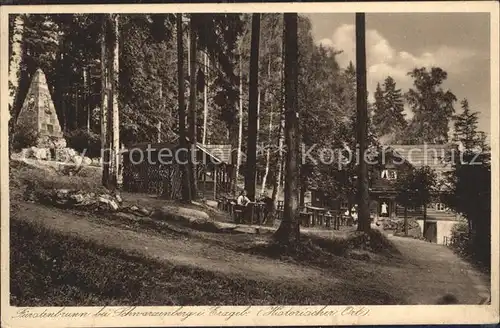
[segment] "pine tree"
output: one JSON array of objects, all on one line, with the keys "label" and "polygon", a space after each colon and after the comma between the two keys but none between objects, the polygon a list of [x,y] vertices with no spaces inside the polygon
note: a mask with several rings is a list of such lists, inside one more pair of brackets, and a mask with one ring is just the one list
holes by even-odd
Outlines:
[{"label": "pine tree", "polygon": [[9,131],[9,156],[11,149],[17,110],[15,106],[18,102],[17,100],[19,91],[19,81],[21,73],[21,63],[23,56],[24,19],[24,15],[9,15],[9,43],[10,47],[9,60]]},{"label": "pine tree", "polygon": [[373,119],[373,123],[378,137],[382,136],[387,133],[385,116],[386,114],[386,108],[384,100],[384,93],[379,83],[377,83],[376,90],[374,94],[375,101],[373,105],[374,112]]},{"label": "pine tree", "polygon": [[368,146],[368,117],[366,81],[366,64],[365,13],[356,13],[356,76],[357,86],[356,90],[357,104],[357,121],[356,128],[358,145],[359,143],[360,160],[358,166],[358,190],[357,194],[358,200],[358,230],[366,232],[370,230],[369,196],[368,183],[368,169],[365,157]]},{"label": "pine tree", "polygon": [[21,62],[23,55],[24,19],[25,19],[23,15],[9,15],[9,24],[11,25],[9,29],[10,44],[9,63],[9,109],[11,117],[15,118],[15,114],[16,112],[14,107],[17,91],[18,93],[21,64]]},{"label": "pine tree", "polygon": [[[196,152],[197,138],[197,85],[196,81],[197,63],[197,31],[195,26],[196,20],[199,16],[195,16],[191,15],[190,19],[189,28],[189,83],[190,92],[189,93],[189,111],[188,120],[189,124],[188,133],[190,142],[191,150],[192,151]],[[189,163],[189,172],[191,187],[190,185],[191,193],[191,200],[197,200],[197,174],[196,160],[192,160],[194,156],[190,156]]]},{"label": "pine tree", "polygon": [[107,131],[110,133],[111,157],[111,166],[110,170],[111,180],[111,185],[113,188],[117,188],[121,182],[121,175],[120,142],[120,129],[119,106],[119,23],[119,14],[112,14],[110,18],[111,26],[110,36],[111,36],[109,53],[110,57],[109,61],[110,67],[110,84],[111,84],[108,110],[110,110],[110,114],[108,118],[111,120],[111,124],[107,126],[111,128],[111,131]]},{"label": "pine tree", "polygon": [[[178,13],[176,19],[177,47],[177,66],[178,98],[178,113],[179,141],[181,149],[188,149],[186,134],[185,117],[186,119],[185,106],[185,91],[184,68],[184,52],[183,39],[182,14]],[[185,157],[187,157],[185,152],[181,152],[181,159],[180,157],[181,165],[182,177],[181,187],[182,201],[188,204],[191,200],[191,191],[190,189],[191,185],[190,181],[189,168],[186,164],[181,164],[187,162]]]},{"label": "pine tree", "polygon": [[285,183],[285,194],[283,219],[274,237],[283,244],[298,243],[300,234],[298,219],[298,206],[299,198],[298,191],[300,182],[299,171],[299,142],[300,138],[298,116],[298,94],[297,90],[298,80],[298,15],[295,13],[284,13],[285,31],[285,137],[287,149],[286,158]]},{"label": "pine tree", "polygon": [[472,112],[470,109],[469,104],[467,99],[463,99],[461,102],[462,113],[454,117],[454,129],[455,131],[453,140],[456,142],[460,142],[466,151],[471,151],[477,148],[484,149],[486,148],[485,139],[485,134],[478,130],[478,112]]},{"label": "pine tree", "polygon": [[258,128],[258,112],[259,92],[258,88],[259,62],[260,25],[260,14],[252,14],[252,21],[251,44],[250,69],[249,92],[248,123],[247,150],[247,155],[245,175],[245,189],[250,199],[255,200],[256,178],[256,152]]},{"label": "pine tree", "polygon": [[390,121],[392,125],[392,131],[397,133],[403,130],[406,126],[406,121],[404,115],[404,101],[403,96],[400,89],[396,89],[396,83],[392,77],[388,76],[384,82],[384,101],[387,108],[391,116]]},{"label": "pine tree", "polygon": [[395,81],[392,77],[388,76],[384,81],[383,88],[378,83],[374,96],[375,97],[373,123],[378,138],[389,137],[390,141],[394,142],[406,127],[407,123],[404,116],[404,101],[401,89],[397,89]]},{"label": "pine tree", "polygon": [[109,71],[109,67],[108,63],[109,59],[108,54],[108,33],[109,17],[105,13],[102,17],[101,44],[101,109],[100,114],[101,136],[102,172],[102,184],[107,187],[110,183],[110,141],[108,137],[109,131],[108,127],[110,119],[108,105],[109,107],[109,90],[110,86]]}]

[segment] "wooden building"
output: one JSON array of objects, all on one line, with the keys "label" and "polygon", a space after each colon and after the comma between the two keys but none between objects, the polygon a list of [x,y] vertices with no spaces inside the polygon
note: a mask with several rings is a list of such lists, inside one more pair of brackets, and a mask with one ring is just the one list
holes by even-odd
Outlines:
[{"label": "wooden building", "polygon": [[[461,219],[459,215],[447,208],[440,200],[440,195],[446,191],[446,184],[441,183],[445,178],[445,173],[453,169],[450,161],[447,156],[451,154],[458,154],[457,147],[453,145],[439,145],[425,144],[423,145],[397,145],[385,146],[378,152],[376,164],[369,165],[369,173],[370,213],[375,220],[385,217],[395,219],[404,217],[405,208],[396,202],[397,192],[395,186],[396,181],[404,175],[406,171],[412,168],[420,168],[428,165],[436,174],[440,188],[434,190],[434,200],[426,206],[426,217],[425,224],[423,219],[424,207],[416,207],[406,208],[408,217],[416,219],[419,224],[426,239],[435,243],[443,243],[451,234],[451,229],[454,224]],[[312,190],[312,206],[334,207],[343,211],[351,206],[348,202],[348,195],[340,195],[334,199],[327,199],[320,190]]]},{"label": "wooden building", "polygon": [[[130,192],[136,192],[160,195],[167,199],[181,199],[181,183],[183,178],[182,162],[180,162],[181,152],[179,145],[172,143],[142,143],[131,146],[122,152],[123,168],[123,190]],[[196,143],[196,159],[198,196],[207,199],[216,199],[218,195],[230,192],[233,166],[231,162],[231,145],[203,145]]]}]

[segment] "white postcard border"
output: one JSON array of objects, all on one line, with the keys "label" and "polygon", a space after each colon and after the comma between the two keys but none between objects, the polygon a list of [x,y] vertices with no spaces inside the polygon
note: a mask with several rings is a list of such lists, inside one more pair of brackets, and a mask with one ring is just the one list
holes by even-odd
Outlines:
[{"label": "white postcard border", "polygon": [[[265,3],[243,4],[172,4],[74,5],[11,6],[1,6],[1,58],[8,58],[8,25],[7,14],[12,13],[111,13],[212,12],[288,12],[311,13],[327,12],[344,13],[364,12],[368,13],[395,12],[490,12],[491,62],[491,130],[492,164],[492,237],[491,288],[492,292],[491,305],[454,305],[362,306],[286,306],[281,310],[306,311],[337,311],[334,316],[312,315],[264,315],[274,308],[270,306],[235,307],[227,306],[219,308],[225,311],[246,311],[247,314],[235,315],[230,318],[223,316],[210,316],[209,312],[213,307],[167,307],[137,307],[132,311],[141,312],[181,311],[190,312],[206,312],[206,315],[184,318],[180,315],[160,316],[96,316],[91,314],[115,311],[118,307],[21,308],[11,307],[9,303],[9,242],[8,131],[8,60],[1,60],[1,106],[0,134],[1,221],[1,303],[2,323],[7,327],[62,327],[111,326],[115,327],[136,326],[228,326],[251,325],[333,325],[418,324],[483,324],[499,322],[499,201],[499,101],[499,11],[497,2],[481,2],[471,1],[451,2],[445,2],[373,3]],[[15,317],[27,309],[34,313],[60,313],[58,317],[52,317],[30,319]],[[71,317],[61,315],[63,314],[89,312],[88,317]]]}]

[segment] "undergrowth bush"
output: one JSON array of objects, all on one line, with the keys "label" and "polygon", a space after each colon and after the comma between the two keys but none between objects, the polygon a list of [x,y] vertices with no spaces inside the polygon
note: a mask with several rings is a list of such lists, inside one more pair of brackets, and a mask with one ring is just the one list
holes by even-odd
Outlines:
[{"label": "undergrowth bush", "polygon": [[[34,193],[57,189],[75,189],[85,191],[90,191],[97,192],[105,189],[101,185],[100,171],[95,169],[82,169],[77,175],[71,176],[64,175],[53,168],[48,166],[43,169],[37,168],[20,161],[10,161],[9,166],[9,186],[11,199],[20,199],[24,197],[26,192]],[[83,170],[86,173],[81,176],[80,175]],[[88,173],[87,170],[91,170],[93,174]]]},{"label": "undergrowth bush", "polygon": [[468,225],[466,222],[461,222],[454,225],[452,229],[450,247],[460,256],[489,271],[490,267],[491,255],[490,251],[491,249],[489,236],[477,234],[478,233],[470,233]]},{"label": "undergrowth bush", "polygon": [[101,142],[100,137],[98,134],[82,129],[78,129],[68,133],[66,136],[68,147],[74,149],[78,152],[83,154],[88,157],[93,158],[100,157],[101,153]]},{"label": "undergrowth bush", "polygon": [[372,229],[369,233],[355,231],[345,237],[333,238],[328,238],[312,235],[302,235],[300,243],[294,244],[290,246],[274,242],[252,247],[246,250],[250,253],[283,259],[292,259],[299,262],[304,262],[322,267],[331,265],[340,266],[345,265],[345,262],[339,260],[339,256],[348,256],[351,251],[356,250],[361,250],[388,256],[389,257],[401,254],[395,246],[387,237],[380,232]]},{"label": "undergrowth bush", "polygon": [[21,151],[24,148],[28,148],[36,145],[39,137],[39,133],[30,129],[18,129],[20,130],[16,131],[12,137],[12,149],[17,152]]}]

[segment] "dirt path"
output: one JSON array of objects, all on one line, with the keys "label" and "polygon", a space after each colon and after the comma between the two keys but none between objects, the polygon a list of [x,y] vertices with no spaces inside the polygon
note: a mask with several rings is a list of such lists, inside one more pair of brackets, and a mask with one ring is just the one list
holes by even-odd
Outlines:
[{"label": "dirt path", "polygon": [[284,279],[298,280],[303,282],[314,281],[323,281],[331,284],[340,281],[331,277],[325,277],[321,271],[298,265],[233,251],[222,247],[183,237],[174,235],[170,238],[163,238],[145,233],[122,229],[89,221],[83,217],[54,208],[50,208],[35,204],[26,203],[22,205],[23,219],[41,223],[46,227],[63,233],[72,235],[114,248],[118,248],[128,251],[140,253],[152,258],[180,265],[199,267],[210,271],[241,275],[248,279],[280,281]]},{"label": "dirt path", "polygon": [[381,268],[380,274],[393,281],[395,286],[409,290],[410,299],[408,300],[410,304],[431,304],[445,294],[452,294],[457,298],[460,304],[477,304],[484,298],[489,296],[489,277],[482,274],[456,255],[446,246],[408,238],[389,236],[390,240],[393,241],[408,262],[394,267],[385,266]]}]

